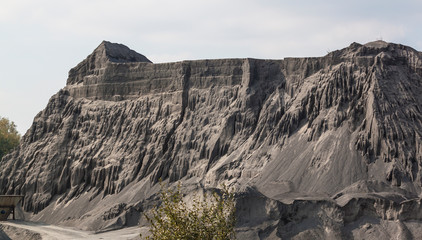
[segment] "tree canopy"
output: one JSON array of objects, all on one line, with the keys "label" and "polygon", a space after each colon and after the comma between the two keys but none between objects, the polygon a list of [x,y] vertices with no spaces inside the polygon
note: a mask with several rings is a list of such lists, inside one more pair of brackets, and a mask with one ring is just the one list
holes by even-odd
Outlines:
[{"label": "tree canopy", "polygon": [[3,117],[0,117],[0,159],[12,150],[19,145],[20,138],[20,134],[18,132],[14,123],[8,119]]}]

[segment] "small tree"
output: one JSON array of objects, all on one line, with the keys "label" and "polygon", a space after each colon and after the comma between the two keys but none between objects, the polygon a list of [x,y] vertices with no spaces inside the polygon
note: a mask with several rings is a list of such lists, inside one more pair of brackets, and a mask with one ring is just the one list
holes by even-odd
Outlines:
[{"label": "small tree", "polygon": [[13,149],[19,145],[20,137],[15,125],[14,122],[10,122],[7,118],[0,117],[0,161],[2,157],[8,153]]},{"label": "small tree", "polygon": [[215,192],[209,197],[205,192],[202,199],[195,197],[190,207],[183,201],[180,189],[180,183],[175,191],[164,187],[162,183],[160,192],[161,200],[161,205],[152,210],[151,216],[145,215],[150,225],[150,235],[145,239],[164,240],[182,239],[185,240],[195,240],[199,239],[204,240],[218,240],[235,239],[235,234],[234,230],[235,224],[235,207],[234,194],[228,190],[227,186],[223,186],[222,194],[220,195]]}]

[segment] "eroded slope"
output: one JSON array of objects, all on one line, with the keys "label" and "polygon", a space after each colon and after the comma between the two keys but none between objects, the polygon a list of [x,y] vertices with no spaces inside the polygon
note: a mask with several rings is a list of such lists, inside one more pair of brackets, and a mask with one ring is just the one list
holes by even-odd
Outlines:
[{"label": "eroded slope", "polygon": [[[353,217],[347,217],[358,208],[368,205],[376,219],[405,219],[404,217],[386,218],[379,201],[400,205],[410,201],[410,209],[419,209],[418,197],[421,191],[421,94],[422,54],[406,46],[378,42],[362,45],[356,43],[320,58],[290,58],[282,60],[233,59],[188,61],[152,65],[145,57],[119,45],[103,42],[88,58],[70,71],[67,86],[52,97],[46,108],[35,117],[33,124],[23,138],[20,148],[3,159],[0,175],[0,184],[3,194],[25,194],[24,209],[34,213],[31,219],[77,226],[86,229],[108,229],[137,223],[142,211],[149,208],[156,198],[157,182],[160,178],[173,182],[180,180],[186,185],[187,193],[194,193],[196,189],[217,187],[222,181],[237,188],[240,196],[246,196],[244,208],[253,208],[256,194],[244,189],[255,189],[260,197],[271,202],[269,212],[261,211],[262,221],[248,221],[251,215],[239,214],[240,222],[255,233],[264,231],[262,237],[279,236],[290,237],[314,233],[321,237],[338,237],[352,234],[354,228],[350,226],[366,213],[357,211]],[[295,201],[339,213],[334,223],[324,222],[317,211],[309,214],[319,220],[310,225],[304,224],[301,229],[286,230],[285,205],[292,216],[299,213]],[[334,225],[331,236],[322,228]],[[297,217],[295,225],[304,219]],[[350,207],[354,200],[360,204]],[[421,220],[416,216],[408,219]]]}]

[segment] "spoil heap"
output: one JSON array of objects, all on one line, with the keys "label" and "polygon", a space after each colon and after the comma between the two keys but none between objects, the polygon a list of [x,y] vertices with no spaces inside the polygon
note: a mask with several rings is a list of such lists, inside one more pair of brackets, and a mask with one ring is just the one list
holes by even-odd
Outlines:
[{"label": "spoil heap", "polygon": [[355,237],[376,238],[399,236],[410,237],[417,235],[421,225],[422,141],[422,53],[406,46],[379,41],[363,45],[356,43],[320,58],[288,58],[281,60],[235,59],[204,60],[154,64],[145,57],[119,44],[104,42],[87,58],[70,71],[66,86],[51,98],[46,108],[37,115],[17,150],[2,159],[0,174],[0,194],[24,194],[24,210],[32,213],[32,220],[72,226],[87,230],[103,230],[143,223],[142,212],[148,210],[157,200],[157,183],[160,178],[171,183],[182,182],[188,195],[204,189],[211,189],[225,183],[237,189],[238,235],[251,239],[284,237],[333,239]]}]

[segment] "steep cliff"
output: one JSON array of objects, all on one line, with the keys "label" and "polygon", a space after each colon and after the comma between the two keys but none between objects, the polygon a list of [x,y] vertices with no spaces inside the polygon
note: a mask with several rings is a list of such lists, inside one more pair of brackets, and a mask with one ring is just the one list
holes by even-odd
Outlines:
[{"label": "steep cliff", "polygon": [[180,180],[185,185],[187,194],[219,186],[223,182],[236,188],[238,193],[239,234],[251,238],[345,238],[370,235],[363,223],[378,221],[377,232],[390,232],[380,221],[393,221],[392,225],[405,229],[407,234],[415,234],[418,228],[409,225],[411,220],[421,224],[420,205],[422,162],[422,54],[410,47],[379,41],[362,45],[357,43],[319,58],[287,58],[283,60],[229,59],[188,61],[153,65],[146,57],[118,44],[103,42],[92,54],[70,71],[66,86],[51,98],[46,108],[34,118],[34,123],[24,136],[18,149],[1,160],[0,189],[4,194],[25,194],[24,209],[31,213],[31,219],[96,230],[122,227],[142,221],[141,212],[147,209],[156,201],[157,181],[161,178],[171,183]]}]

